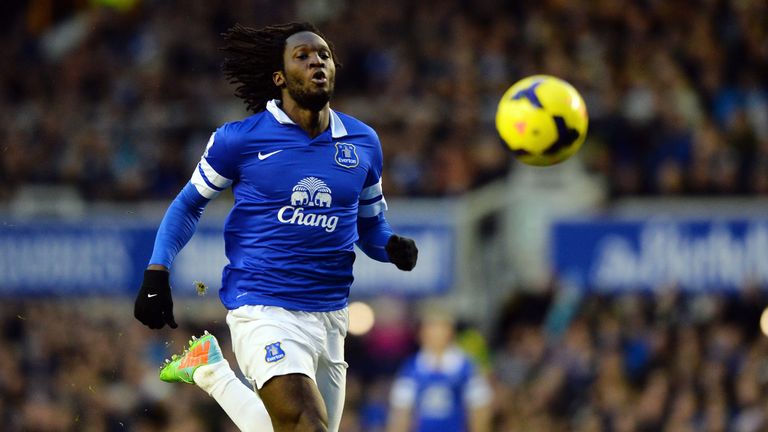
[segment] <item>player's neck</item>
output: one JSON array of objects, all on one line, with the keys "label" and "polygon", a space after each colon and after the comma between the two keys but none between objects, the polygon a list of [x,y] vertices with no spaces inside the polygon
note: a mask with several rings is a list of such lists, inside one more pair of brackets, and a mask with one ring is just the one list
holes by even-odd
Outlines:
[{"label": "player's neck", "polygon": [[442,359],[447,352],[448,351],[448,347],[431,347],[427,350],[435,359],[439,360],[443,360]]},{"label": "player's neck", "polygon": [[292,120],[308,134],[310,138],[314,138],[321,134],[329,127],[330,117],[330,109],[328,103],[319,111],[309,110],[300,106],[293,100],[289,98],[284,98],[281,108],[288,116]]}]

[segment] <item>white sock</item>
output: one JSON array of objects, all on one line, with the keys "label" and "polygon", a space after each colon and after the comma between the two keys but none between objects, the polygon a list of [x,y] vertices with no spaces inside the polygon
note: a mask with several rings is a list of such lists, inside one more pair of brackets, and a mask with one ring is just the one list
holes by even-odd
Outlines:
[{"label": "white sock", "polygon": [[273,432],[270,416],[258,395],[238,379],[230,367],[226,359],[222,361],[199,367],[194,373],[193,378],[196,384],[214,398],[240,430],[244,432]]}]

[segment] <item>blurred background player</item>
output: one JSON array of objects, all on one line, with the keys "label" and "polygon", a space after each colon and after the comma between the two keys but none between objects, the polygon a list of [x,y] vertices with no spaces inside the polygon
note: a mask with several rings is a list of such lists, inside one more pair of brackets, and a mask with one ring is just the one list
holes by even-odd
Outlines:
[{"label": "blurred background player", "polygon": [[224,74],[238,85],[236,93],[256,115],[223,125],[213,134],[191,179],[171,205],[158,230],[153,254],[135,303],[135,317],[150,328],[175,327],[168,272],[177,253],[191,238],[206,204],[231,185],[236,200],[225,225],[226,252],[229,263],[224,270],[220,298],[229,311],[227,318],[238,363],[270,413],[266,416],[258,396],[236,378],[214,337],[207,333],[191,341],[187,351],[167,362],[160,374],[163,381],[194,383],[212,395],[242,431],[270,430],[270,418],[275,431],[337,431],[344,403],[347,364],[344,360],[344,341],[348,325],[347,303],[352,277],[355,243],[374,260],[394,263],[400,270],[414,269],[418,253],[414,241],[394,234],[383,216],[387,208],[381,189],[382,149],[376,133],[364,123],[328,108],[335,84],[336,64],[332,49],[312,24],[294,23],[256,29],[238,25],[226,31]]},{"label": "blurred background player", "polygon": [[491,413],[492,391],[487,380],[474,361],[456,343],[454,317],[443,309],[432,308],[423,313],[419,332],[420,350],[404,363],[392,387],[387,432],[491,432]]}]

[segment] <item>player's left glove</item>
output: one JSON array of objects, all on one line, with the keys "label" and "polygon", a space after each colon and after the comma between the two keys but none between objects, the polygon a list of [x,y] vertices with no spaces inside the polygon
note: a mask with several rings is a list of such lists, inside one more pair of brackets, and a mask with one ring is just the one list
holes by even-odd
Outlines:
[{"label": "player's left glove", "polygon": [[389,239],[385,247],[387,253],[390,261],[397,266],[398,269],[406,271],[411,271],[416,265],[418,254],[418,250],[414,241],[411,239],[393,234]]}]

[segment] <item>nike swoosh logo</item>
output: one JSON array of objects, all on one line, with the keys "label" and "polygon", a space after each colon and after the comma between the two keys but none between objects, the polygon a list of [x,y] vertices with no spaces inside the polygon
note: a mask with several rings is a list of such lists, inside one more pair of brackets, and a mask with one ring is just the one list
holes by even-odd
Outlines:
[{"label": "nike swoosh logo", "polygon": [[281,148],[281,150],[277,150],[269,153],[263,154],[260,152],[259,151],[258,155],[259,160],[264,160],[284,150],[282,150]]},{"label": "nike swoosh logo", "polygon": [[147,294],[147,297],[150,298],[157,296],[159,294]]}]

